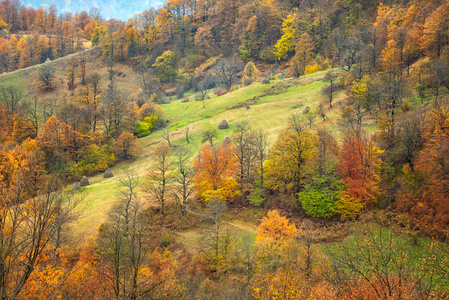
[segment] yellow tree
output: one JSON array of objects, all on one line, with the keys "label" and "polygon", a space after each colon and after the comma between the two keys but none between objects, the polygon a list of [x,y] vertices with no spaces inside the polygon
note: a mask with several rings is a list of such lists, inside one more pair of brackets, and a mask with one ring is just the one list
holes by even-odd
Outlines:
[{"label": "yellow tree", "polygon": [[278,244],[282,244],[287,242],[291,240],[296,236],[297,230],[295,224],[290,224],[288,218],[281,216],[277,210],[272,210],[268,212],[266,217],[264,217],[261,223],[258,228],[258,234],[256,240],[260,241],[265,240]]},{"label": "yellow tree", "polygon": [[283,20],[282,29],[283,34],[277,42],[275,46],[277,48],[274,52],[277,60],[282,60],[287,59],[289,53],[293,51],[295,46],[294,43],[294,39],[295,31],[294,22],[296,18],[296,13],[287,16],[287,18]]},{"label": "yellow tree", "polygon": [[298,116],[294,116],[290,121],[288,126],[279,134],[276,142],[272,147],[270,155],[265,163],[266,173],[264,184],[265,187],[278,192],[288,192],[296,194],[300,191],[305,173],[306,169],[312,161],[317,150],[316,146],[317,140],[315,133],[309,129]]}]

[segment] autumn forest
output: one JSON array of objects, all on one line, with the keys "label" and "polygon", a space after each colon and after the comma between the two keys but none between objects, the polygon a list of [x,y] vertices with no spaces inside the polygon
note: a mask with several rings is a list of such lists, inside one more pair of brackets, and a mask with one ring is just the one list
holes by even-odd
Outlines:
[{"label": "autumn forest", "polygon": [[16,0],[0,0],[0,299],[392,299],[449,299],[449,0],[167,0],[159,8],[145,7],[128,20],[105,19],[99,6],[88,11],[66,12],[53,4],[34,8]]}]

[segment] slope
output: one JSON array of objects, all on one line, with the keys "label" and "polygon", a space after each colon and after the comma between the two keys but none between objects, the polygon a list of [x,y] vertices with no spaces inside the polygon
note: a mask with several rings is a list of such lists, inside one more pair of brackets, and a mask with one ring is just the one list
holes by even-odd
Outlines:
[{"label": "slope", "polygon": [[[231,126],[227,129],[218,131],[218,142],[222,141],[225,136],[232,136],[233,130],[239,122],[246,121],[255,129],[263,129],[268,132],[270,144],[274,142],[278,133],[287,123],[289,117],[293,114],[302,114],[305,105],[309,105],[313,111],[317,108],[323,96],[319,93],[325,84],[322,80],[324,72],[297,79],[275,80],[268,84],[256,83],[221,96],[205,101],[204,106],[202,102],[185,102],[186,100],[179,100],[161,106],[169,122],[165,129],[170,135],[170,140],[175,147],[187,147],[191,153],[192,159],[198,152],[202,144],[200,135],[207,129],[216,129],[221,119],[226,119]],[[145,175],[151,167],[152,161],[151,154],[155,146],[162,141],[163,131],[156,131],[149,136],[140,139],[140,155],[135,161],[121,162],[112,168],[114,178],[104,179],[102,174],[89,178],[91,185],[85,188],[85,210],[82,218],[72,226],[74,238],[80,242],[96,234],[99,227],[106,219],[108,210],[114,202],[120,185],[118,179],[127,171],[137,172],[143,182]],[[314,127],[325,127],[332,131],[336,131],[338,108],[334,108],[327,113],[329,120],[325,121],[317,118]],[[153,204],[141,190],[139,196],[146,204]],[[186,145],[185,134],[188,127],[190,144]],[[337,102],[344,97],[344,93],[339,91]]]}]

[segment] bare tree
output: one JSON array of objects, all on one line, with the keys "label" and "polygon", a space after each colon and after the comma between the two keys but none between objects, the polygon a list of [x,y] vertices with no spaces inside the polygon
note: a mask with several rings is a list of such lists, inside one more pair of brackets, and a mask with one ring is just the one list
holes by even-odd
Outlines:
[{"label": "bare tree", "polygon": [[139,67],[138,72],[139,70],[139,82],[140,86],[148,98],[150,98],[151,97],[153,93],[157,93],[159,89],[159,81],[157,80],[157,76],[155,75],[153,70],[148,67],[146,63],[142,63]]},{"label": "bare tree", "polygon": [[0,102],[2,102],[5,110],[5,114],[8,115],[13,116],[19,112],[21,110],[22,106],[22,102],[24,98],[21,90],[14,86],[10,86],[6,87],[1,87],[0,90]]},{"label": "bare tree", "polygon": [[213,140],[217,137],[217,133],[216,130],[212,129],[207,129],[202,135],[202,141],[203,143],[207,141],[209,142],[212,147],[213,144]]},{"label": "bare tree", "polygon": [[167,141],[169,147],[171,148],[172,146],[170,140],[170,135],[169,130],[164,128],[163,131],[164,135],[161,137]]},{"label": "bare tree", "polygon": [[53,85],[55,78],[55,71],[53,67],[45,63],[42,67],[38,68],[38,74],[37,81],[38,79],[39,88],[47,91],[49,90],[53,90],[54,86]]},{"label": "bare tree", "polygon": [[146,190],[154,200],[156,200],[161,206],[161,214],[164,214],[165,212],[166,197],[173,179],[173,164],[170,158],[170,154],[171,150],[167,143],[160,143],[156,148],[153,154],[154,160],[154,164],[151,169],[147,176]]},{"label": "bare tree", "polygon": [[[444,279],[447,283],[447,273],[434,267],[429,261],[437,261],[434,253],[413,255],[409,248],[407,239],[395,237],[391,231],[386,232],[383,228],[376,228],[372,227],[365,227],[351,239],[327,250],[330,264],[328,279],[339,291],[343,292],[352,299],[365,299],[368,295],[377,299],[430,299],[433,294],[438,300],[448,297],[448,292],[437,287],[444,282],[438,279]],[[428,245],[430,249],[436,247]]]},{"label": "bare tree", "polygon": [[239,183],[242,190],[248,190],[250,185],[253,181],[255,152],[253,146],[251,142],[250,127],[249,123],[245,121],[237,124],[234,132],[235,150],[239,163]]},{"label": "bare tree", "polygon": [[32,124],[34,129],[35,129],[34,138],[36,137],[38,133],[39,125],[43,119],[42,116],[41,110],[42,106],[37,97],[35,96],[27,103],[26,108],[26,112],[28,119]]},{"label": "bare tree", "polygon": [[198,90],[200,93],[201,97],[201,101],[204,101],[206,98],[208,90],[214,86],[215,84],[215,78],[209,74],[208,74],[200,81],[199,82],[197,86]]},{"label": "bare tree", "polygon": [[228,91],[232,86],[237,77],[237,74],[243,70],[243,65],[241,61],[234,58],[222,58],[218,60],[218,61],[215,67],[215,71],[219,79],[220,83],[224,85]]},{"label": "bare tree", "polygon": [[100,85],[102,77],[98,72],[93,72],[89,77],[88,75],[86,82],[91,86],[92,90],[92,100],[93,120],[92,131],[94,132],[96,131],[96,127],[98,115],[99,98],[98,97],[101,91],[100,89]]},{"label": "bare tree", "polygon": [[422,136],[425,128],[426,122],[426,111],[423,109],[418,109],[403,118],[399,121],[399,125],[397,139],[400,148],[401,158],[405,160],[410,166],[413,173],[414,171],[414,163],[416,154],[420,150],[423,145],[424,140]]},{"label": "bare tree", "polygon": [[328,99],[329,103],[329,107],[332,108],[332,104],[336,90],[337,90],[337,85],[333,83],[334,77],[335,77],[333,72],[332,71],[328,71],[330,72],[327,72],[324,78],[324,81],[329,84],[329,85],[321,90],[322,94],[326,96]]},{"label": "bare tree", "polygon": [[141,213],[141,205],[137,193],[137,189],[140,182],[139,178],[135,173],[125,172],[125,175],[119,179],[122,188],[119,192],[117,202],[110,211],[107,223],[104,225],[100,235],[99,242],[100,254],[106,269],[103,275],[110,286],[115,299],[139,299],[145,295],[159,284],[158,280],[151,282],[139,279],[140,275],[139,273],[146,262],[151,249],[151,236],[150,231],[144,217]]},{"label": "bare tree", "polygon": [[176,159],[177,169],[178,173],[175,180],[176,184],[174,186],[175,196],[182,208],[182,215],[184,218],[187,214],[187,206],[189,202],[189,199],[193,192],[192,182],[193,176],[193,171],[188,165],[189,154],[187,150],[182,148],[176,152]]},{"label": "bare tree", "polygon": [[251,141],[255,149],[256,153],[256,158],[259,164],[259,173],[260,185],[263,190],[264,180],[264,163],[266,159],[267,155],[266,150],[267,152],[268,144],[268,136],[266,131],[261,130],[257,130],[252,133],[252,137]]}]

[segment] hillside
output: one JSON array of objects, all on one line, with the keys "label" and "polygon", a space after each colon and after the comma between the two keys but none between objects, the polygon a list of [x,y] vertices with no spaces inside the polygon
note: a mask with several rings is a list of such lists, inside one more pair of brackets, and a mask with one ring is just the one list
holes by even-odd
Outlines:
[{"label": "hillside", "polygon": [[[208,1],[168,0],[158,8],[145,7],[126,21],[103,18],[99,10],[64,13],[74,2],[36,9],[12,0],[0,0],[0,72],[0,104],[0,294],[2,299],[164,299],[269,300],[311,299],[362,300],[449,299],[449,2],[434,0],[378,1],[356,0],[220,0]],[[122,3],[111,4],[123,18]],[[93,47],[82,51],[84,43]]]},{"label": "hillside", "polygon": [[[169,123],[166,128],[170,133],[172,144],[181,147],[188,147],[191,154],[191,161],[201,147],[201,134],[207,129],[216,129],[221,119],[226,119],[230,123],[230,128],[218,131],[217,142],[221,141],[227,136],[233,136],[233,131],[239,122],[247,121],[255,129],[262,129],[268,131],[270,144],[274,142],[279,131],[285,127],[289,118],[293,114],[302,114],[305,105],[310,105],[311,109],[316,109],[321,99],[320,90],[323,85],[322,78],[324,73],[319,73],[312,76],[299,79],[293,79],[277,80],[265,85],[258,83],[237,90],[228,94],[205,101],[205,108],[201,101],[187,102],[179,100],[161,106]],[[123,170],[136,172],[142,179],[151,168],[153,158],[151,154],[157,144],[163,141],[162,137],[163,132],[159,130],[144,138],[139,139],[140,148],[138,156],[134,161],[120,163],[111,169],[116,177],[104,180],[100,174],[90,179],[91,186],[86,187],[86,202],[89,206],[85,217],[76,226],[76,234],[84,239],[96,234],[97,229],[106,218],[105,214],[114,201],[114,196],[119,186],[117,178],[123,175]],[[317,120],[313,127],[325,127],[335,131],[338,113],[337,109],[329,112],[327,121]],[[258,96],[257,102],[246,107],[247,101]],[[190,144],[186,146],[185,133],[188,127]],[[147,198],[146,194],[141,192],[140,197]],[[273,90],[280,93],[272,93]]]}]

